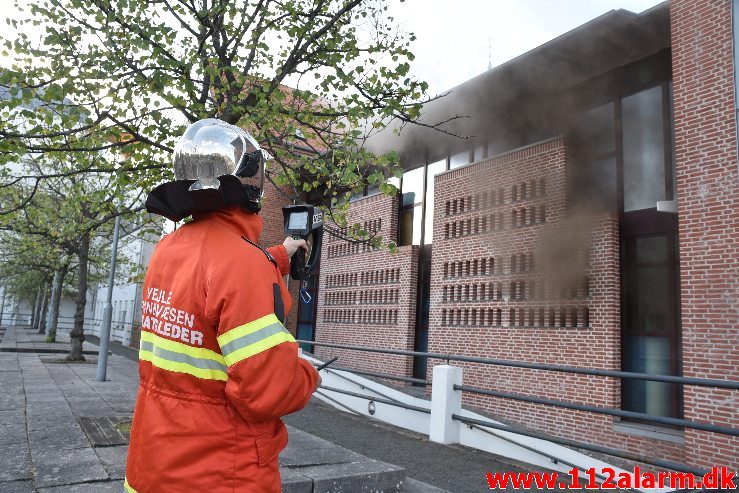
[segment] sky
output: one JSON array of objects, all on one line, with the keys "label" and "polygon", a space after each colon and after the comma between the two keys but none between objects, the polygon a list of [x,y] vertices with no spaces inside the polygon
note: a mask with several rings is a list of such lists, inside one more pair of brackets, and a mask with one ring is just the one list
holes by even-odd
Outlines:
[{"label": "sky", "polygon": [[[416,57],[411,70],[418,78],[429,82],[429,94],[437,94],[454,87],[486,70],[489,62],[497,66],[613,9],[623,9],[638,13],[659,4],[662,0],[404,0],[390,0],[392,14],[403,29],[415,33],[417,39],[411,48]],[[0,13],[0,34],[6,35],[10,32],[5,19],[15,16],[11,0],[0,0],[8,5]],[[0,55],[0,65],[7,63]],[[23,4],[34,0],[21,0]]]},{"label": "sky", "polygon": [[417,77],[428,82],[430,94],[436,94],[452,88],[487,70],[489,57],[493,68],[611,10],[623,9],[639,13],[661,3],[661,0],[406,0],[393,3],[393,14],[402,27],[416,35],[417,40],[411,49],[416,57],[411,69]]}]

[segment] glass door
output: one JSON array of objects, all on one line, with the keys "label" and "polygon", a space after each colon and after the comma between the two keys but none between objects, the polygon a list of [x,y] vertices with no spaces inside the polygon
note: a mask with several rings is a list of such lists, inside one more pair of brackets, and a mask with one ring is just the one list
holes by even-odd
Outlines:
[{"label": "glass door", "polygon": [[[622,225],[622,366],[624,371],[662,375],[679,375],[681,371],[678,308],[678,273],[676,239],[677,218],[674,214],[658,212],[655,208],[625,215]],[[624,379],[622,385],[622,409],[659,416],[678,417],[682,414],[680,385],[667,383]]]},{"label": "glass door", "polygon": [[[298,315],[296,335],[298,340],[306,340],[315,341],[315,326],[318,290],[318,273],[321,269],[316,269],[317,273],[306,278],[306,287],[305,292],[298,294]],[[313,351],[313,344],[301,343],[300,346],[303,350],[312,353]]]}]

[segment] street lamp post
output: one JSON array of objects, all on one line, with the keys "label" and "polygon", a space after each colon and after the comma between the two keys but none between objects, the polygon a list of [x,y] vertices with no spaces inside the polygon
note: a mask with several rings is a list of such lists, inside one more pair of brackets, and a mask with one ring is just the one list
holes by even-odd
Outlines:
[{"label": "street lamp post", "polygon": [[115,272],[121,215],[117,215],[115,220],[109,277],[108,281],[106,301],[104,306],[103,317],[103,321],[101,329],[98,361],[96,379],[98,381],[106,381],[108,349],[111,329],[112,311],[112,294]]},{"label": "street lamp post", "polygon": [[2,326],[2,322],[5,306],[6,292],[6,288],[7,287],[3,286],[3,292],[2,301],[0,304],[0,326]]}]

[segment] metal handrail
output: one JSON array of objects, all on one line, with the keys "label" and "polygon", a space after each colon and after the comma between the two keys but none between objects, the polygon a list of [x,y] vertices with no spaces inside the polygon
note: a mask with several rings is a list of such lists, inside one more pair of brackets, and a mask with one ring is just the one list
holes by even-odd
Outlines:
[{"label": "metal handrail", "polygon": [[670,470],[693,473],[698,476],[703,475],[708,471],[691,467],[687,465],[675,462],[652,458],[615,449],[562,438],[554,437],[535,433],[491,422],[463,416],[456,414],[452,414],[452,419],[470,425],[477,425],[551,442],[566,446],[590,451],[618,457],[625,459],[652,465]]},{"label": "metal handrail", "polygon": [[[301,342],[324,347],[405,356],[423,357],[447,361],[457,361],[520,368],[613,378],[641,380],[697,386],[739,390],[739,381],[665,375],[653,375],[642,373],[608,370],[591,369],[559,365],[542,364],[458,355],[393,349],[371,348],[362,346],[308,341]],[[594,406],[531,396],[497,391],[455,384],[454,391],[467,392],[574,410],[589,412],[699,430],[739,437],[739,429],[681,419],[652,415],[625,410]],[[478,426],[490,428],[539,439],[566,446],[578,448],[677,471],[688,472],[702,476],[706,471],[681,463],[647,457],[612,448],[561,438],[547,436],[501,425],[491,422],[453,414],[452,419],[462,422],[471,427]]]},{"label": "metal handrail", "polygon": [[425,408],[404,403],[400,401],[393,400],[372,396],[365,395],[342,389],[322,385],[318,388],[325,390],[339,393],[351,396],[365,399],[393,406],[428,414],[431,413],[430,409]]},{"label": "metal handrail", "polygon": [[503,392],[455,384],[453,389],[461,391],[520,401],[546,405],[555,407],[582,411],[613,416],[635,419],[657,423],[670,426],[676,426],[723,434],[731,436],[739,436],[739,429],[728,427],[695,422],[689,420],[652,415],[643,413],[607,408],[556,400]]},{"label": "metal handrail", "polygon": [[355,369],[346,367],[331,365],[330,370],[347,371],[355,374],[368,376],[385,379],[394,380],[425,386],[431,386],[432,382],[421,379],[388,374]]},{"label": "metal handrail", "polygon": [[678,384],[739,390],[739,381],[712,379],[666,375],[659,375],[611,370],[590,369],[570,366],[541,364],[524,362],[449,354],[390,349],[372,348],[361,346],[339,344],[302,340],[296,342],[332,348],[408,356],[417,356],[448,361],[459,361],[501,366],[521,368],[598,376],[653,381]]}]

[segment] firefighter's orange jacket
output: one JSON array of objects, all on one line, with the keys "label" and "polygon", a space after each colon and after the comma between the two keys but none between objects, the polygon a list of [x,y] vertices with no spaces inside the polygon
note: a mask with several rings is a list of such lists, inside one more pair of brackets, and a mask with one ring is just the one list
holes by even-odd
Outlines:
[{"label": "firefighter's orange jacket", "polygon": [[134,415],[127,463],[125,487],[128,492],[148,493],[191,492],[277,492],[281,490],[277,456],[287,443],[287,433],[280,417],[305,407],[319,376],[308,362],[298,357],[297,344],[282,324],[292,302],[281,277],[289,271],[289,259],[283,245],[265,250],[255,246],[263,223],[260,217],[236,206],[200,215],[159,242],[152,257],[143,287],[142,320],[140,355],[140,385]]}]

